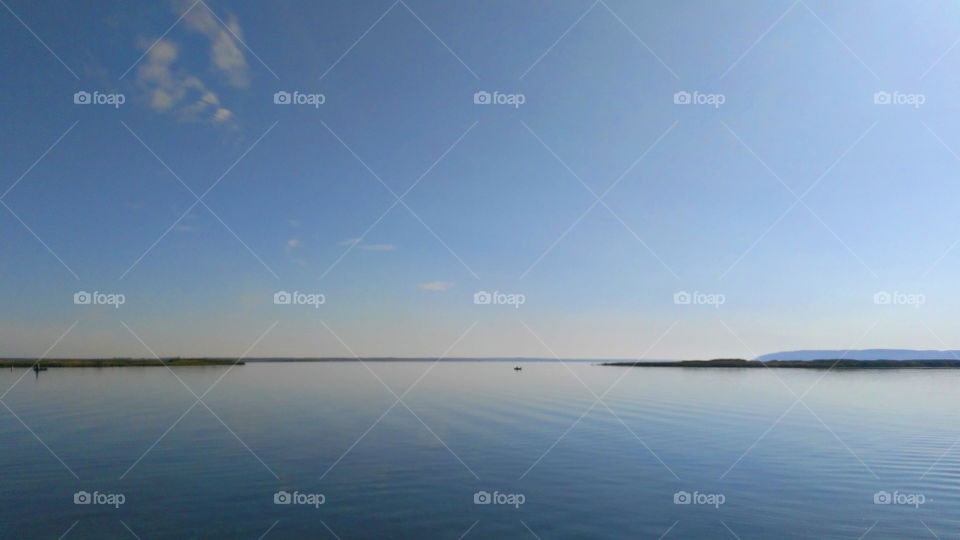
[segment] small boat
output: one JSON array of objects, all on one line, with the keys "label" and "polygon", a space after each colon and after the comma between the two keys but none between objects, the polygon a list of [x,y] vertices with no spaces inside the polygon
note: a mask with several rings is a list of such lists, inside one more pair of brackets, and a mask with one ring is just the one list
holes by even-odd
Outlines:
[{"label": "small boat", "polygon": [[45,371],[49,368],[42,366],[38,365],[40,364],[35,364],[33,367],[33,371],[36,372]]},{"label": "small boat", "polygon": [[512,369],[514,369],[514,371],[521,371],[522,369],[522,367],[520,366],[516,366]]}]

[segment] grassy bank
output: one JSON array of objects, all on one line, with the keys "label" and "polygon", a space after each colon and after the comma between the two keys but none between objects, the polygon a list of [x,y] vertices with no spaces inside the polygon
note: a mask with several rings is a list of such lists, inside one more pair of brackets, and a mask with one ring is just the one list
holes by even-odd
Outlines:
[{"label": "grassy bank", "polygon": [[[109,367],[161,367],[165,365],[172,367],[195,366],[228,366],[238,364],[243,366],[244,362],[231,359],[213,358],[173,358],[160,360],[154,359],[137,359],[115,358],[113,359],[44,359],[39,362],[40,367],[55,368],[67,368],[90,367],[98,368]],[[0,359],[0,368],[9,367],[33,367],[38,360],[22,359]]]}]

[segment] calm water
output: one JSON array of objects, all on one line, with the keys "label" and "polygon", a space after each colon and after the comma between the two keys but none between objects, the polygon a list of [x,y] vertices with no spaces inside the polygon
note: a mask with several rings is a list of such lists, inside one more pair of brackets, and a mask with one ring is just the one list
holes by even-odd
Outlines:
[{"label": "calm water", "polygon": [[[203,399],[213,413],[197,401],[170,371],[159,368],[59,369],[25,377],[2,399],[14,413],[0,406],[3,463],[0,475],[0,538],[10,538],[104,538],[334,538],[523,538],[719,538],[860,538],[916,538],[960,534],[960,446],[950,448],[960,435],[960,371],[831,372],[817,384],[822,373],[813,371],[636,369],[569,364],[529,363],[521,373],[502,363],[438,363],[403,399],[383,417],[397,399],[361,364],[250,364],[233,369]],[[368,364],[399,396],[430,367],[429,363]],[[224,373],[225,368],[179,368],[174,371],[199,396]],[[322,506],[273,504],[275,492],[324,495]],[[124,495],[121,506],[74,504],[74,492]],[[477,491],[522,495],[523,505],[473,504]],[[724,504],[673,504],[677,491],[696,493]],[[878,491],[897,493],[902,501],[923,499],[919,506],[873,503]],[[0,371],[3,390],[25,372]],[[799,395],[811,388],[804,401],[783,415],[796,399],[777,377]],[[600,404],[587,409],[619,379]]]}]

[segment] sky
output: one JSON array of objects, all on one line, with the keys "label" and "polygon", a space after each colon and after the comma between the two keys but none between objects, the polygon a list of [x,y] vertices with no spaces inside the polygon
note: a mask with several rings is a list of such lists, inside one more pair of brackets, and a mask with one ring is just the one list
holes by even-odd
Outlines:
[{"label": "sky", "polygon": [[0,231],[0,357],[301,356],[656,358],[751,357],[783,349],[960,348],[954,332],[958,309],[960,162],[960,6],[954,2],[701,1],[635,2],[625,0],[228,2],[213,0],[75,3],[3,0],[0,12]]}]

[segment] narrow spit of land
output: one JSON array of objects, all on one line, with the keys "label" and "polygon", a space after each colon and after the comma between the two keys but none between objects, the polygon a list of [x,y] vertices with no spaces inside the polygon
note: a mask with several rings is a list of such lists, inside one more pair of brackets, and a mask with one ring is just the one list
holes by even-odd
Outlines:
[{"label": "narrow spit of land", "polygon": [[165,365],[174,367],[187,366],[220,366],[241,365],[245,363],[234,359],[210,358],[173,358],[160,360],[156,359],[133,359],[115,358],[113,359],[46,359],[38,361],[34,359],[0,359],[0,368],[13,367],[32,367],[36,365],[43,368],[67,368],[90,367],[94,368],[113,367],[161,367]]},{"label": "narrow spit of land", "polygon": [[[177,366],[208,366],[239,365],[259,363],[341,363],[382,362],[386,363],[419,362],[434,362],[441,361],[445,363],[468,362],[527,363],[550,363],[559,361],[553,358],[465,358],[453,357],[449,358],[417,357],[369,357],[363,358],[345,357],[245,357],[241,359],[222,357],[173,357],[160,360],[153,358],[59,358],[39,359],[33,358],[0,358],[0,368],[9,367],[31,367],[38,363],[42,367],[104,367]],[[602,361],[597,359],[567,359],[563,362],[596,363]]]},{"label": "narrow spit of land", "polygon": [[789,360],[753,361],[742,359],[715,359],[709,360],[630,362],[619,361],[602,363],[603,366],[631,367],[709,368],[765,368],[822,369],[840,369],[844,370],[865,369],[960,369],[960,360],[925,360],[921,359],[913,360],[866,360],[826,359],[801,361]]}]

